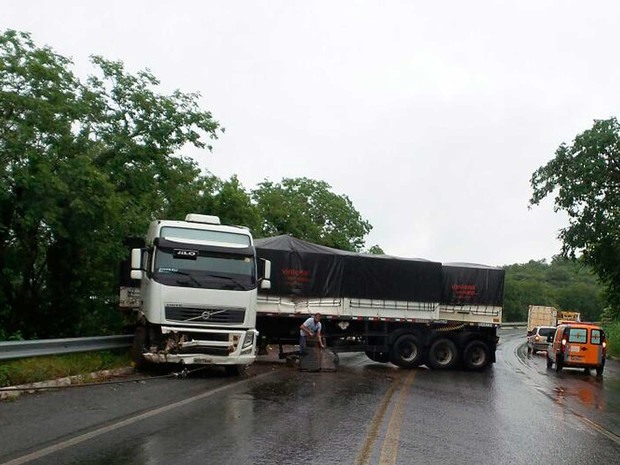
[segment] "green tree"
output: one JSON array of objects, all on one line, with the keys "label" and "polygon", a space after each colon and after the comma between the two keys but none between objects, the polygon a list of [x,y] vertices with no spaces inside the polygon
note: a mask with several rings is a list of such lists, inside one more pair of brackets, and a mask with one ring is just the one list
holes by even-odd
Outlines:
[{"label": "green tree", "polygon": [[234,174],[229,180],[225,181],[217,180],[213,195],[212,195],[208,209],[213,214],[219,216],[223,224],[229,224],[245,226],[249,228],[255,234],[261,230],[262,222],[260,214],[257,207],[252,201],[251,194],[247,192],[238,179]]},{"label": "green tree", "polygon": [[620,125],[615,117],[605,120],[595,121],[593,127],[576,136],[571,145],[563,144],[556,150],[554,158],[534,172],[531,181],[533,193],[530,203],[535,206],[548,196],[554,196],[555,210],[567,212],[570,224],[559,232],[563,244],[563,254],[568,257],[582,256],[585,263],[589,264],[607,287],[607,301],[620,313]]},{"label": "green tree", "polygon": [[372,228],[369,222],[363,219],[347,196],[333,193],[328,183],[306,178],[288,178],[279,183],[264,181],[252,193],[263,221],[261,234],[265,236],[271,236],[283,234],[290,234],[300,239],[343,250],[360,251],[364,245],[364,238]]},{"label": "green tree", "polygon": [[383,249],[377,244],[375,244],[368,249],[367,253],[377,255],[384,255],[385,253]]},{"label": "green tree", "polygon": [[116,294],[118,262],[126,252],[122,241],[129,236],[143,235],[150,219],[157,217],[178,217],[205,205],[213,186],[211,178],[202,176],[195,162],[180,153],[187,144],[210,150],[206,140],[217,137],[219,126],[210,113],[199,109],[199,95],[175,91],[169,96],[157,92],[158,81],[148,70],[129,75],[121,63],[93,57],[94,73],[82,83],[71,71],[72,61],[49,48],[36,46],[29,34],[8,30],[0,35],[0,322],[6,334],[21,332],[26,337],[72,335],[103,332],[107,325],[118,324],[109,308]]},{"label": "green tree", "polygon": [[551,262],[533,260],[525,264],[515,264],[506,266],[506,276],[504,306],[504,321],[526,321],[529,305],[544,305],[553,306],[561,310],[576,311],[581,312],[583,320],[596,321],[600,320],[603,309],[602,288],[590,268],[584,265],[581,261],[568,259],[557,255]]}]

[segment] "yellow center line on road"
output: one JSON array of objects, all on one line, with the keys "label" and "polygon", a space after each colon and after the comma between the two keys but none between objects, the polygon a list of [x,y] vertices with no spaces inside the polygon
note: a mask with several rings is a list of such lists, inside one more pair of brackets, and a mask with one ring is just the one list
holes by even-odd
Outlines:
[{"label": "yellow center line on road", "polygon": [[375,443],[380,435],[381,426],[394,394],[400,388],[400,394],[391,414],[381,452],[380,465],[396,463],[398,446],[404,411],[403,410],[403,405],[411,385],[415,376],[416,371],[411,371],[405,376],[400,376],[394,381],[385,394],[371,422],[362,446],[355,463],[357,465],[368,465],[372,457]]},{"label": "yellow center line on road", "polygon": [[379,465],[395,465],[397,458],[401,431],[404,415],[404,410],[403,406],[408,395],[416,373],[415,371],[410,371],[406,377],[401,387],[399,396],[393,409],[384,440],[379,461]]},{"label": "yellow center line on road", "polygon": [[378,408],[376,413],[371,422],[363,443],[363,446],[356,460],[356,465],[368,465],[373,451],[375,442],[379,434],[382,422],[393,395],[399,384],[398,380],[397,380],[391,384],[384,396]]}]

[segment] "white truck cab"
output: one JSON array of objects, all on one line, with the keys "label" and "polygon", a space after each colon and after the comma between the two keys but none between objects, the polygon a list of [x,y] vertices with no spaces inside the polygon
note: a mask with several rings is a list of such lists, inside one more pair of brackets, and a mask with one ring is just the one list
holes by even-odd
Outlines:
[{"label": "white truck cab", "polygon": [[132,250],[131,279],[140,279],[139,319],[134,350],[139,352],[139,358],[152,362],[225,365],[232,372],[255,361],[258,332],[255,328],[257,288],[269,289],[270,262],[265,261],[263,278],[259,280],[256,254],[251,233],[244,227],[222,225],[218,217],[198,214],[188,214],[184,221],[158,220],[151,222],[146,238],[146,248]]}]

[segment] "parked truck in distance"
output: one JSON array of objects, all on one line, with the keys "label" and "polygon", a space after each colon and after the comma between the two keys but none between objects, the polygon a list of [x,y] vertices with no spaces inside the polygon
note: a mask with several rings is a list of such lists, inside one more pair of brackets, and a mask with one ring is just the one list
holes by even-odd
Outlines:
[{"label": "parked truck in distance", "polygon": [[261,335],[261,344],[280,344],[281,352],[283,344],[297,344],[300,324],[310,315],[321,312],[327,346],[337,352],[360,351],[376,362],[390,362],[402,368],[412,368],[424,364],[434,369],[448,369],[457,366],[480,370],[494,362],[503,305],[504,269],[468,264],[444,264],[427,260],[353,253],[313,244],[286,235],[256,240],[257,256],[272,262],[272,288],[258,292],[257,328]]},{"label": "parked truck in distance", "polygon": [[557,310],[555,307],[549,306],[529,305],[528,310],[528,322],[527,326],[528,336],[536,327],[549,326],[556,326],[563,323],[572,322],[579,322],[581,321],[579,312],[571,311],[565,311]]},{"label": "parked truck in distance", "polygon": [[528,308],[528,315],[527,330],[529,334],[535,327],[548,326],[557,326],[557,315],[558,311],[555,307],[549,306],[530,305]]},{"label": "parked truck in distance", "polygon": [[137,362],[223,365],[229,373],[235,373],[255,360],[257,339],[256,320],[257,289],[269,289],[270,262],[262,261],[262,276],[258,275],[257,259],[252,236],[248,228],[221,225],[218,217],[188,213],[184,221],[158,220],[151,222],[142,248],[133,248],[131,255],[131,279],[141,284],[139,290],[130,286],[121,287],[121,306],[130,309],[134,314],[136,322],[134,353]]}]

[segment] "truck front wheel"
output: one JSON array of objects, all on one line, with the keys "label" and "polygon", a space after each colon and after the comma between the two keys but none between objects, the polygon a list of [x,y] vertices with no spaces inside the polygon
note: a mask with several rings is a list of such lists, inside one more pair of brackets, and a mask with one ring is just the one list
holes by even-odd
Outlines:
[{"label": "truck front wheel", "polygon": [[247,365],[225,365],[225,372],[226,376],[229,376],[234,377],[243,375],[246,371],[247,367]]},{"label": "truck front wheel", "polygon": [[143,326],[138,326],[136,328],[131,351],[131,357],[133,365],[136,369],[143,369],[146,365],[146,361],[143,355],[147,342],[147,329]]},{"label": "truck front wheel", "polygon": [[390,352],[390,361],[397,366],[404,368],[413,368],[423,364],[423,353],[422,346],[417,337],[412,334],[404,334],[397,339],[393,345]]},{"label": "truck front wheel", "polygon": [[474,370],[481,370],[487,367],[490,359],[488,346],[483,341],[471,341],[465,348],[463,355],[464,364],[467,369]]},{"label": "truck front wheel", "polygon": [[434,369],[440,369],[444,370],[454,367],[458,360],[458,350],[456,345],[452,340],[445,338],[439,338],[432,343],[429,350],[428,359],[429,366]]}]

